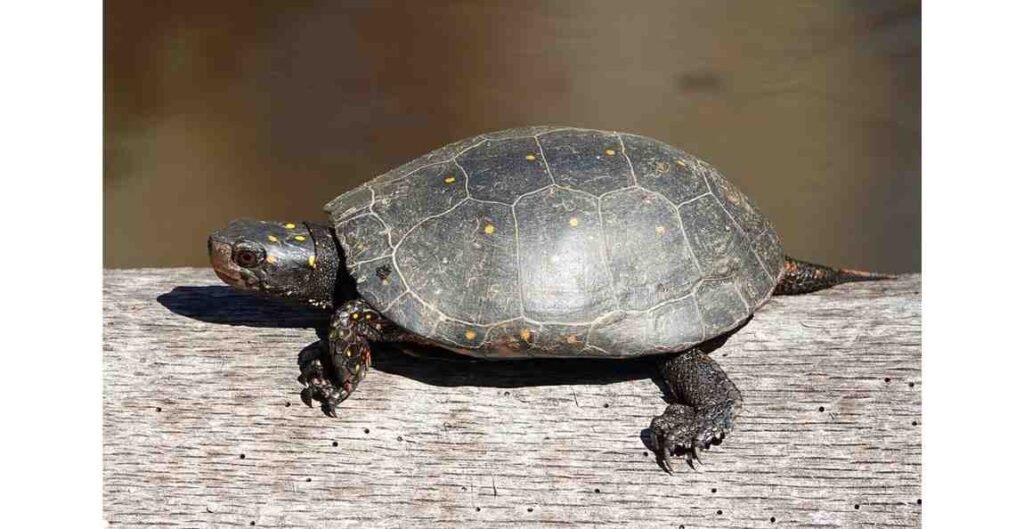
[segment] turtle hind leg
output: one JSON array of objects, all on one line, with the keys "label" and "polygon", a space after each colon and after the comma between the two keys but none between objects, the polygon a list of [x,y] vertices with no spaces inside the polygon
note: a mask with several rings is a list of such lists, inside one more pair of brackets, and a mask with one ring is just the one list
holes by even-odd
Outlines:
[{"label": "turtle hind leg", "polygon": [[299,358],[301,374],[298,380],[306,386],[300,396],[307,405],[312,405],[312,400],[318,400],[325,414],[334,417],[338,405],[350,396],[366,374],[371,362],[370,340],[381,340],[388,324],[377,311],[362,300],[358,299],[346,303],[336,310],[332,319],[327,339],[303,351]]},{"label": "turtle hind leg", "polygon": [[837,269],[802,261],[786,256],[784,264],[784,273],[774,290],[774,295],[790,295],[810,293],[844,283],[851,282],[896,279],[894,275],[882,274],[842,269]]},{"label": "turtle hind leg", "polygon": [[699,348],[693,348],[661,362],[658,368],[677,402],[668,406],[663,414],[653,419],[650,426],[652,446],[660,466],[672,474],[671,456],[684,455],[692,468],[692,458],[699,458],[701,450],[709,448],[711,444],[719,444],[734,427],[735,419],[742,406],[742,398],[740,392],[714,360]]}]

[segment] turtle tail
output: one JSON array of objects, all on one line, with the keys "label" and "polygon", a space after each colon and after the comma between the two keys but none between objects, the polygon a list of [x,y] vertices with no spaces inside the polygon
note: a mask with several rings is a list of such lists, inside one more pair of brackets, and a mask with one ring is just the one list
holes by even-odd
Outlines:
[{"label": "turtle tail", "polygon": [[883,274],[843,269],[837,269],[802,261],[785,256],[784,271],[782,277],[774,290],[774,295],[791,295],[808,293],[828,288],[843,283],[861,281],[870,281],[896,279],[896,275]]}]

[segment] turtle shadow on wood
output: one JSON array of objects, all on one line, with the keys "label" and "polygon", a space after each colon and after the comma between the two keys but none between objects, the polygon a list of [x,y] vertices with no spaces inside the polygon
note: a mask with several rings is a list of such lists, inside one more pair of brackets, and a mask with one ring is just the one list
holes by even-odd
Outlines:
[{"label": "turtle shadow on wood", "polygon": [[[622,359],[566,358],[497,360],[493,361],[464,356],[441,348],[409,343],[396,344],[374,344],[373,369],[409,378],[430,385],[442,387],[474,386],[506,388],[579,384],[598,385],[648,378],[660,387],[668,402],[670,393],[656,370],[657,356]],[[255,327],[312,328],[320,338],[326,337],[329,312],[272,298],[264,297],[224,286],[178,286],[156,298],[159,303],[176,314],[208,323]],[[722,346],[732,333],[705,344],[707,353]]]},{"label": "turtle shadow on wood", "polygon": [[[406,377],[431,385],[446,387],[469,386],[499,387],[503,388],[575,384],[592,385],[607,384],[649,378],[661,389],[666,402],[671,402],[671,391],[656,371],[660,356],[606,359],[584,358],[550,358],[487,360],[461,355],[438,347],[404,344],[374,344],[373,368],[388,373]],[[723,346],[729,338],[749,322],[749,318],[743,324],[726,334],[704,343],[700,347],[706,354]]]},{"label": "turtle shadow on wood", "polygon": [[430,385],[442,387],[474,386],[504,388],[569,385],[573,384],[598,385],[655,377],[657,368],[650,358],[604,360],[600,359],[563,359],[559,358],[506,360],[498,361],[482,360],[423,345],[411,344],[380,344],[374,348],[373,369],[408,378]]},{"label": "turtle shadow on wood", "polygon": [[301,328],[324,328],[329,324],[330,312],[309,306],[289,302],[274,298],[258,296],[226,286],[178,286],[156,298],[157,302],[176,314],[200,321],[209,323],[256,327]]},{"label": "turtle shadow on wood", "polygon": [[[654,364],[647,358],[613,361],[598,359],[521,359],[505,361],[488,361],[465,356],[440,348],[405,343],[401,344],[374,344],[373,369],[405,377],[438,387],[476,386],[504,388],[572,384],[605,384],[645,378],[657,379]],[[255,327],[312,328],[321,339],[327,335],[329,312],[273,298],[259,296],[225,286],[178,286],[156,298],[158,302],[173,313],[207,323]],[[281,351],[285,359],[298,352]]]}]

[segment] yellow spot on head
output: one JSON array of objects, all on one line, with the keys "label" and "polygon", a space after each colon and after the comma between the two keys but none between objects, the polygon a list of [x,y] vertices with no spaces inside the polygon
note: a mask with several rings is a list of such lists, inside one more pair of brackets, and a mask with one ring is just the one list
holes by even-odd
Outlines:
[{"label": "yellow spot on head", "polygon": [[453,176],[446,176],[443,181],[447,184],[450,184],[455,182],[456,180],[457,179]]},{"label": "yellow spot on head", "polygon": [[572,218],[570,218],[569,223],[570,226],[574,227],[578,226],[579,222],[578,218],[574,217]]},{"label": "yellow spot on head", "polygon": [[490,224],[487,224],[484,228],[484,232],[487,234],[493,234],[495,231],[495,226]]},{"label": "yellow spot on head", "polygon": [[616,151],[612,149],[606,149],[605,152],[606,155],[610,156],[614,156],[616,153]]},{"label": "yellow spot on head", "polygon": [[577,343],[577,338],[575,335],[571,335],[566,338],[567,343],[573,344]]},{"label": "yellow spot on head", "polygon": [[308,259],[308,265],[312,268],[316,268],[316,260],[315,256],[309,256]]},{"label": "yellow spot on head", "polygon": [[306,237],[301,235],[296,235],[298,236],[294,236],[294,239],[301,242],[306,240]]},{"label": "yellow spot on head", "polygon": [[276,236],[272,235],[268,235],[268,240],[270,240],[272,242],[278,242],[278,238]]},{"label": "yellow spot on head", "polygon": [[465,338],[469,340],[473,340],[477,335],[477,333],[473,330],[466,330],[464,334]]},{"label": "yellow spot on head", "polygon": [[686,163],[682,160],[676,160],[675,162],[678,166],[682,167],[686,167]]},{"label": "yellow spot on head", "polygon": [[655,228],[655,232],[659,235],[663,235],[665,232],[665,228],[662,226],[658,226]]},{"label": "yellow spot on head", "polygon": [[295,229],[296,225],[293,223],[287,223],[283,226],[287,229]]},{"label": "yellow spot on head", "polygon": [[522,329],[520,333],[520,337],[525,341],[529,341],[529,340],[531,336],[531,331],[528,329]]},{"label": "yellow spot on head", "polygon": [[268,255],[266,258],[267,262],[271,263],[272,264],[277,262],[277,257],[273,255]]},{"label": "yellow spot on head", "polygon": [[536,156],[533,154],[529,154],[525,157],[527,161],[532,161],[536,160]]}]

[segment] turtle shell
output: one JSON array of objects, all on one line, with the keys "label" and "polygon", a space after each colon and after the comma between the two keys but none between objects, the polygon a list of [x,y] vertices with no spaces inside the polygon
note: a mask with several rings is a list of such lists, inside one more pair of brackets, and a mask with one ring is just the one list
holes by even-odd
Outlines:
[{"label": "turtle shell", "polygon": [[342,194],[325,206],[337,233],[347,267],[363,297],[394,323],[454,351],[494,358],[591,356],[624,357],[679,351],[735,328],[768,299],[782,272],[783,255],[776,231],[747,198],[708,163],[659,141],[632,134],[562,127],[535,127],[484,134],[445,146]]}]

